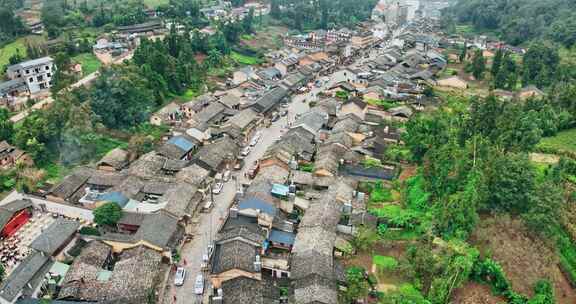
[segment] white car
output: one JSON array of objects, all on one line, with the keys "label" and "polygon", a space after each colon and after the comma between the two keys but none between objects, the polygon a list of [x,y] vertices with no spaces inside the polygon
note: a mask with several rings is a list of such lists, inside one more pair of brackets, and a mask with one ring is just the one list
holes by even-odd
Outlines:
[{"label": "white car", "polygon": [[224,182],[228,182],[230,180],[231,176],[231,172],[230,170],[226,170],[223,175],[223,180]]},{"label": "white car", "polygon": [[174,282],[175,285],[178,286],[182,286],[184,283],[186,276],[187,271],[182,267],[178,267],[176,271]]},{"label": "white car", "polygon": [[213,195],[214,194],[218,194],[222,191],[223,187],[223,183],[221,182],[217,182],[214,186],[212,190]]},{"label": "white car", "polygon": [[245,157],[246,156],[248,156],[251,151],[251,148],[250,147],[246,147],[241,151],[241,155]]},{"label": "white car", "polygon": [[200,295],[202,295],[204,291],[204,279],[202,274],[199,274],[196,278],[194,289],[195,294]]},{"label": "white car", "polygon": [[258,144],[259,138],[255,137],[251,140],[250,145],[250,147],[252,147],[256,146],[257,142]]}]

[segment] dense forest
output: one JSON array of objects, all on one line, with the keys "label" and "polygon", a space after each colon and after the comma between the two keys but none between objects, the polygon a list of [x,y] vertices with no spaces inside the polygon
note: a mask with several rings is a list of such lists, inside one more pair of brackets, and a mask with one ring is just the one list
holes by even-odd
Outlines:
[{"label": "dense forest", "polygon": [[348,27],[352,27],[359,22],[364,21],[370,18],[372,10],[377,2],[376,0],[363,0],[359,1],[347,0],[338,0],[334,1],[322,0],[309,1],[295,0],[271,0],[271,16],[280,20],[292,29],[301,30],[328,29],[340,26]]},{"label": "dense forest", "polygon": [[569,0],[550,0],[546,1],[538,0],[460,0],[453,6],[447,9],[444,15],[446,24],[454,26],[454,21],[462,23],[471,23],[477,30],[494,31],[501,35],[502,39],[516,45],[530,41],[536,38],[548,39],[570,48],[576,41],[576,2]]},{"label": "dense forest", "polygon": [[0,0],[0,46],[18,36],[27,32],[26,28],[20,19],[15,14],[15,10],[22,7],[24,1],[20,0]]}]

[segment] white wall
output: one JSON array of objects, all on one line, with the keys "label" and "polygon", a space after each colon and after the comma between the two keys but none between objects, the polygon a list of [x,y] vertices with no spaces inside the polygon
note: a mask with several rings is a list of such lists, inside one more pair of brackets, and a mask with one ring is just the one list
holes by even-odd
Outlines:
[{"label": "white wall", "polygon": [[5,199],[0,202],[0,206],[19,199],[30,199],[32,202],[34,208],[40,209],[45,208],[43,210],[54,213],[66,216],[72,218],[78,218],[92,222],[94,218],[91,210],[66,204],[59,203],[53,202],[47,200],[32,196],[23,194],[13,191]]}]

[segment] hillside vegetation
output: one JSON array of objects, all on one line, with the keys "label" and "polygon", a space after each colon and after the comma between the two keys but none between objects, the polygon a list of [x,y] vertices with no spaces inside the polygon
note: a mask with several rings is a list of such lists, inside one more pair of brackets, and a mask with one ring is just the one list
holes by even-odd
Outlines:
[{"label": "hillside vegetation", "polygon": [[500,34],[501,38],[510,43],[516,45],[528,42],[536,38],[552,40],[570,48],[576,41],[576,2],[568,0],[459,0],[457,4],[447,10],[445,16],[445,22],[452,25],[455,31],[455,22],[472,24],[477,30],[492,31]]}]

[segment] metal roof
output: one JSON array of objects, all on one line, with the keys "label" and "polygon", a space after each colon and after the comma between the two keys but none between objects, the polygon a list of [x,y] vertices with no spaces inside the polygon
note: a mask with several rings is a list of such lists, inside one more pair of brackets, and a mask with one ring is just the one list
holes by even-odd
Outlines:
[{"label": "metal roof", "polygon": [[256,209],[261,211],[262,212],[275,216],[277,212],[277,208],[271,204],[265,201],[261,200],[257,198],[250,198],[240,202],[238,205],[238,209],[240,210],[247,209]]},{"label": "metal roof", "polygon": [[295,240],[295,234],[278,230],[272,229],[269,238],[269,240],[275,243],[280,243],[284,244],[293,245]]},{"label": "metal roof", "polygon": [[185,137],[181,136],[176,136],[167,141],[169,142],[168,143],[176,146],[182,150],[185,151],[189,151],[193,149],[195,145],[194,143],[186,139]]}]

